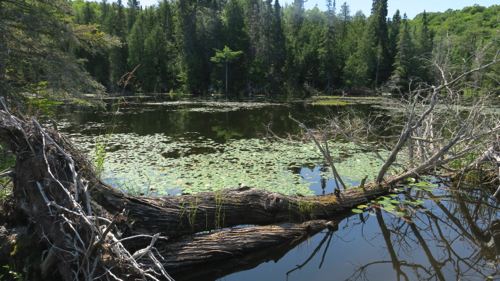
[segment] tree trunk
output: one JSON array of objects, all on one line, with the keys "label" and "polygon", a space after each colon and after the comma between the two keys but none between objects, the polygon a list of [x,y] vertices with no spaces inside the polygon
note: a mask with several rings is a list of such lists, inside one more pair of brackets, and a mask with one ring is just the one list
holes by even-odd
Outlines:
[{"label": "tree trunk", "polygon": [[[351,215],[350,210],[355,206],[387,192],[389,188],[367,183],[364,193],[354,188],[343,191],[339,197],[333,194],[307,197],[275,193],[248,187],[222,190],[205,194],[164,197],[136,197],[122,192],[100,181],[87,159],[56,131],[40,127],[34,118],[28,122],[22,121],[0,110],[0,140],[7,145],[16,156],[13,196],[17,205],[26,215],[35,231],[38,240],[42,241],[50,252],[43,264],[44,272],[52,272],[52,266],[57,266],[61,275],[65,280],[103,278],[113,274],[125,280],[140,278],[164,280],[170,278],[166,272],[175,272],[177,276],[190,275],[212,270],[210,264],[217,261],[243,259],[250,253],[263,253],[267,255],[266,249],[285,244],[292,244],[328,227],[335,227],[335,223],[328,220]],[[249,224],[258,226],[230,229],[230,227]],[[144,248],[150,250],[154,246],[158,251],[137,251]],[[147,268],[153,269],[157,274],[145,272]],[[236,263],[228,266],[239,268]],[[208,267],[200,267],[203,263]]]}]

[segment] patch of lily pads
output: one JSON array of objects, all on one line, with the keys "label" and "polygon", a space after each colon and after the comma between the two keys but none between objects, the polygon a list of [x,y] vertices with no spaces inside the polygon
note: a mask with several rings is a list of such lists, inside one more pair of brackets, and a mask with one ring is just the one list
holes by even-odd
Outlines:
[{"label": "patch of lily pads", "polygon": [[355,104],[353,103],[346,103],[345,101],[335,100],[320,100],[312,102],[312,105],[321,105],[326,106],[324,105],[333,106],[344,106],[350,104]]},{"label": "patch of lily pads", "polygon": [[[162,196],[188,193],[193,194],[237,187],[242,184],[284,194],[300,194],[306,196],[315,194],[309,187],[313,182],[310,177],[305,178],[299,173],[302,167],[318,166],[324,162],[321,154],[313,143],[272,142],[264,139],[250,139],[230,140],[222,145],[197,133],[189,133],[173,136],[158,134],[142,136],[133,133],[102,136],[100,142],[106,144],[103,180],[125,191],[140,195],[153,195]],[[360,150],[352,143],[333,142],[329,144],[331,153],[336,162],[336,168],[346,183],[352,185],[367,175],[367,181],[374,179],[381,164],[380,160],[368,153]],[[73,134],[71,139],[91,156],[95,157],[94,152],[98,137]],[[328,179],[332,177],[330,171],[323,169],[321,176]]]},{"label": "patch of lily pads", "polygon": [[[429,181],[423,181],[416,183],[410,183],[407,187],[408,194],[414,194],[416,195],[411,197],[411,200],[407,199],[403,196],[406,193],[396,194],[389,194],[386,196],[381,196],[367,204],[359,205],[350,211],[361,214],[367,210],[369,215],[375,216],[374,211],[376,209],[381,209],[395,216],[398,216],[404,218],[410,216],[413,211],[412,206],[423,206],[430,198],[424,198],[425,194],[418,193],[422,191],[429,192],[433,192],[439,185],[428,180]],[[412,178],[408,178],[409,182],[414,181]],[[422,207],[420,210],[425,211],[426,209]]]},{"label": "patch of lily pads", "polygon": [[171,111],[196,112],[203,112],[207,113],[222,112],[226,112],[237,111],[243,109],[257,108],[261,108],[267,106],[289,106],[286,104],[279,103],[257,102],[240,102],[218,101],[201,101],[176,101],[154,102],[148,102],[142,103],[142,105],[151,106],[165,106],[172,107]]}]

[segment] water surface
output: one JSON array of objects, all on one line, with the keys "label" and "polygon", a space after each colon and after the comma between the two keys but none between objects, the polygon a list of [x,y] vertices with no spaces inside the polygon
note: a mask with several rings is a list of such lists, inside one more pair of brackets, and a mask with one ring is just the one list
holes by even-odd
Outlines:
[{"label": "water surface", "polygon": [[[455,190],[448,188],[446,183],[440,183],[432,191],[416,190],[391,198],[401,203],[393,203],[395,210],[385,210],[374,207],[360,215],[354,214],[340,222],[336,231],[324,231],[304,241],[276,248],[248,260],[239,257],[219,265],[211,265],[204,276],[175,275],[175,280],[500,280],[498,263],[500,251],[500,221],[498,217],[499,204],[489,198],[489,192],[477,189],[473,186]],[[367,114],[371,109],[368,105],[345,107],[315,107],[303,103],[248,105],[236,104],[193,104],[153,102],[142,104],[131,101],[121,105],[119,111],[109,106],[108,111],[95,111],[71,107],[60,107],[55,117],[61,130],[72,136],[74,140],[82,145],[87,143],[86,149],[91,156],[94,145],[91,141],[111,130],[122,141],[114,140],[106,148],[109,153],[128,157],[117,157],[119,163],[108,163],[114,167],[124,167],[134,165],[132,159],[142,159],[181,171],[178,159],[202,161],[198,157],[210,157],[209,166],[215,166],[225,152],[230,151],[227,145],[233,145],[254,141],[256,148],[269,135],[266,126],[270,125],[276,135],[285,139],[290,134],[301,134],[301,129],[287,117],[290,115],[312,127],[322,122],[322,118],[341,113],[354,107]],[[277,169],[269,164],[267,169],[251,176],[264,177],[271,171],[282,174],[268,177],[283,183],[292,183],[296,179],[314,194],[331,193],[336,185],[327,175],[328,169],[317,155],[310,159],[300,157]],[[245,172],[235,168],[241,166],[242,152],[257,153],[244,148],[238,150],[241,155],[235,157],[233,174]],[[108,180],[120,186],[118,172],[114,170],[106,174]],[[220,187],[233,186],[236,182],[219,180]],[[156,156],[142,155],[146,151],[160,151]],[[357,161],[344,157],[337,157],[338,162]],[[359,179],[346,177],[346,181],[356,184]],[[158,171],[160,180],[162,175],[175,171]],[[137,176],[146,179],[153,176],[145,174]],[[311,147],[310,155],[315,155],[315,148]],[[397,215],[395,211],[404,213],[404,217]],[[270,180],[268,185],[277,185]]]}]

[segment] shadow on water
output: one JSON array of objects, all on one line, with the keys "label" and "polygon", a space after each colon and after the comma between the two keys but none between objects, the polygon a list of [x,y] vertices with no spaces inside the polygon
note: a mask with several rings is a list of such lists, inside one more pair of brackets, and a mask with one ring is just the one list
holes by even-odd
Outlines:
[{"label": "shadow on water", "polygon": [[481,197],[471,195],[468,191],[441,188],[432,192],[412,190],[397,199],[410,201],[423,200],[425,204],[399,204],[400,210],[404,210],[405,216],[401,217],[377,208],[343,219],[333,218],[339,222],[336,229],[323,231],[310,238],[305,238],[277,247],[260,251],[251,255],[218,264],[211,264],[206,268],[196,270],[196,272],[182,273],[176,276],[176,280],[304,280],[499,280],[500,229],[499,204],[489,200],[487,194]]}]

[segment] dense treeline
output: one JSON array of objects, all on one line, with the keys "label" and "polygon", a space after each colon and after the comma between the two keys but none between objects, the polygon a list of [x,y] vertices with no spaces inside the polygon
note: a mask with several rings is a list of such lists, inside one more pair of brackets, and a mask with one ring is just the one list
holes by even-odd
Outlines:
[{"label": "dense treeline", "polygon": [[[387,0],[374,0],[370,17],[358,12],[353,14],[346,2],[336,9],[335,1],[327,0],[327,12],[316,9],[304,10],[304,0],[296,0],[292,5],[282,6],[278,0],[227,0],[199,1],[187,0],[161,1],[156,5],[142,9],[138,0],[119,1],[115,3],[77,1],[71,2],[75,10],[75,21],[79,24],[99,24],[101,31],[119,38],[122,44],[103,53],[93,54],[84,50],[79,51],[78,55],[87,60],[86,69],[111,92],[123,87],[119,82],[122,75],[139,66],[134,73],[135,77],[128,89],[133,91],[156,92],[180,91],[196,94],[206,94],[214,91],[242,94],[300,93],[313,88],[324,93],[360,86],[371,88],[379,87],[389,81],[405,89],[419,81],[436,84],[441,77],[431,64],[438,64],[451,75],[472,67],[476,67],[493,58],[496,53],[480,52],[487,44],[493,42],[500,24],[500,6],[496,5],[488,8],[476,5],[459,10],[449,10],[443,13],[421,13],[412,21],[398,11],[390,18]],[[482,87],[495,87],[497,79],[495,67],[487,72],[481,72],[463,82]]]}]

